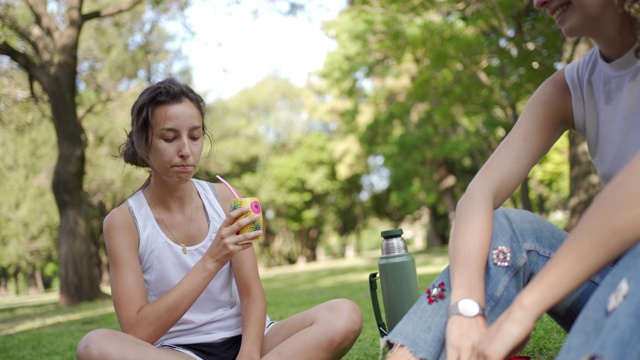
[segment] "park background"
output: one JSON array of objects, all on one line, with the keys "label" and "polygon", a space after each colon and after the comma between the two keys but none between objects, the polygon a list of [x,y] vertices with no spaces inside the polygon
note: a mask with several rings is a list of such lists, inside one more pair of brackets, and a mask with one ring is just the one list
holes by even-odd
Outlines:
[{"label": "park background", "polygon": [[[375,270],[382,230],[403,227],[411,251],[425,261],[419,266],[435,263],[439,269],[422,274],[421,287],[428,286],[430,277],[445,265],[430,256],[445,254],[456,203],[474,174],[510,130],[529,97],[547,76],[583,54],[593,45],[581,39],[565,39],[547,14],[534,10],[531,1],[496,0],[481,2],[472,0],[346,1],[320,28],[332,45],[316,71],[309,71],[303,81],[291,78],[283,67],[234,93],[223,93],[221,89],[233,88],[239,84],[230,77],[196,77],[191,56],[212,57],[208,65],[215,74],[233,69],[232,63],[215,63],[215,56],[196,52],[188,45],[196,35],[188,16],[191,0],[0,1],[0,168],[4,171],[0,187],[0,299],[14,302],[0,310],[0,345],[19,332],[10,318],[21,311],[16,301],[44,296],[53,312],[102,301],[108,290],[108,263],[100,230],[104,216],[140,186],[148,174],[126,165],[117,156],[129,125],[129,109],[137,94],[149,84],[170,76],[194,85],[210,103],[205,121],[212,137],[196,177],[212,180],[219,173],[244,194],[259,197],[266,217],[266,237],[255,246],[269,295],[269,275],[293,267],[297,276],[324,263],[326,271],[297,279],[302,283],[321,281],[339,285],[339,270],[364,274],[357,295],[344,289],[316,293],[302,303],[324,300],[325,295],[356,297],[367,318],[371,310],[367,306],[366,272]],[[583,140],[574,133],[566,133],[533,170],[505,206],[531,210],[570,230],[599,189]],[[274,23],[313,18],[315,13],[326,10],[321,0],[209,0],[218,5],[211,9],[257,19],[269,17]],[[294,61],[305,47],[270,48],[267,40],[240,45],[255,49],[239,61],[248,72],[266,59],[269,51],[287,52]],[[242,33],[242,27],[225,29]],[[364,264],[357,270],[348,267]]]}]

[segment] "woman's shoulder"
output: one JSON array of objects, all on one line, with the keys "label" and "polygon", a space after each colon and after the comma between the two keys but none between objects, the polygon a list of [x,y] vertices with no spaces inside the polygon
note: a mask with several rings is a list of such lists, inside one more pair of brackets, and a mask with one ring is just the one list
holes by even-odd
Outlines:
[{"label": "woman's shoulder", "polygon": [[193,182],[200,191],[204,191],[212,196],[220,205],[223,209],[228,208],[230,204],[232,199],[235,197],[227,186],[221,183],[217,183],[205,180],[198,179],[192,178]]},{"label": "woman's shoulder", "polygon": [[136,255],[138,253],[133,250],[136,250],[139,242],[137,227],[134,218],[129,209],[127,200],[125,202],[110,211],[105,218],[103,222],[103,230],[104,240],[110,253],[110,258],[116,256],[116,249],[125,249],[133,251]]},{"label": "woman's shoulder", "polygon": [[103,222],[103,226],[105,230],[108,228],[116,228],[114,229],[122,228],[126,226],[135,225],[133,221],[133,216],[132,216],[129,208],[128,201],[126,201],[114,208],[108,213]]},{"label": "woman's shoulder", "polygon": [[571,103],[571,96],[569,83],[566,77],[566,68],[561,68],[544,81],[539,87],[538,92],[541,92],[547,95],[546,97],[547,101],[552,101],[569,104]]},{"label": "woman's shoulder", "polygon": [[211,190],[216,197],[233,197],[233,195],[226,185],[220,183],[204,180],[193,178],[193,182],[198,186],[202,188],[207,188]]}]

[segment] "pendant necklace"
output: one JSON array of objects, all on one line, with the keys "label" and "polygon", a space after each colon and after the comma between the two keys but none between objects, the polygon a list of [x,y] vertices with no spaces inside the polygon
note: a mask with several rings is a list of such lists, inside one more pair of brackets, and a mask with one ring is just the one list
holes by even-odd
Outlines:
[{"label": "pendant necklace", "polygon": [[[182,253],[186,255],[187,253],[187,248],[185,243],[179,241],[179,240],[173,233],[165,221],[162,215],[158,210],[151,198],[151,194],[149,190],[149,196],[151,204],[157,214],[160,218],[162,222],[167,229],[171,235],[174,240],[182,247]],[[192,218],[193,212],[193,207],[195,199],[194,191],[192,193],[192,199],[190,215],[188,224],[185,232],[184,239],[186,241]]]}]

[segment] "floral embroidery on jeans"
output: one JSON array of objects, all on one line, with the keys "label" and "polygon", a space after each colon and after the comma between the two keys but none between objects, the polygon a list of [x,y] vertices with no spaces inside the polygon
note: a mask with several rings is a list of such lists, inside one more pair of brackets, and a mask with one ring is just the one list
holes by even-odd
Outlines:
[{"label": "floral embroidery on jeans", "polygon": [[500,267],[506,267],[510,265],[511,256],[511,252],[510,248],[503,246],[496,246],[492,252],[492,256],[493,264]]},{"label": "floral embroidery on jeans", "polygon": [[445,298],[445,294],[446,290],[444,281],[439,283],[440,284],[434,285],[426,290],[425,293],[428,297],[428,304],[432,304],[436,302]]}]

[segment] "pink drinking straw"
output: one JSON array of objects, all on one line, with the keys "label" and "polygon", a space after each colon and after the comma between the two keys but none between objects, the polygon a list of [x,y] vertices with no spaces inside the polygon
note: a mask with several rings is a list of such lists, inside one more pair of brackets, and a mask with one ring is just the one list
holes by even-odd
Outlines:
[{"label": "pink drinking straw", "polygon": [[217,175],[216,176],[231,192],[236,198],[240,198],[240,197],[230,184],[221,177],[222,176]]}]

